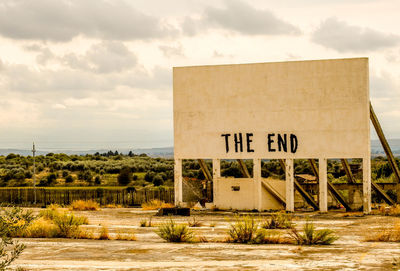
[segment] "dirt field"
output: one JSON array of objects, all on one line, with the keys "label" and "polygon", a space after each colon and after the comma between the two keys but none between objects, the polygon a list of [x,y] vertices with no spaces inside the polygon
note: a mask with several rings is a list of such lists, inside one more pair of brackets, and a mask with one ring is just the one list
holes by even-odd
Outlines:
[{"label": "dirt field", "polygon": [[[100,228],[100,224],[109,226],[111,235],[122,232],[135,232],[138,241],[55,239],[19,239],[28,247],[13,265],[30,270],[185,270],[370,270],[396,270],[400,267],[393,264],[400,259],[400,243],[366,242],[362,241],[366,236],[380,230],[383,227],[390,227],[400,222],[400,218],[383,216],[363,216],[357,213],[347,217],[342,213],[331,213],[324,215],[313,213],[296,214],[294,221],[297,227],[301,229],[307,218],[311,219],[318,228],[332,228],[340,238],[333,245],[327,246],[265,245],[228,244],[214,241],[225,239],[228,226],[233,214],[228,212],[207,212],[197,211],[193,214],[204,226],[193,228],[196,234],[207,238],[211,242],[205,243],[181,244],[167,243],[154,233],[155,227],[139,227],[139,221],[154,215],[155,211],[143,211],[139,209],[104,209],[100,211],[88,212],[75,212],[88,216],[90,223],[89,228]],[[169,219],[165,217],[153,217],[151,222],[156,223]],[[187,222],[188,217],[173,217],[178,221]],[[215,223],[215,228],[209,225]]]}]

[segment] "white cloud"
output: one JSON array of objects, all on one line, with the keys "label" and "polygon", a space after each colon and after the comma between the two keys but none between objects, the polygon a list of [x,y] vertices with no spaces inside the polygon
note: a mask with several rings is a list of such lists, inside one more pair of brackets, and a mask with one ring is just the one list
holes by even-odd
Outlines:
[{"label": "white cloud", "polygon": [[328,18],[320,24],[319,28],[312,34],[312,41],[323,46],[334,49],[340,52],[372,51],[383,48],[394,46],[400,42],[400,35],[388,34],[370,28],[350,25],[347,23],[336,18]]},{"label": "white cloud", "polygon": [[106,41],[94,45],[87,51],[85,55],[78,55],[71,53],[66,55],[61,58],[62,61],[70,67],[74,69],[82,69],[88,71],[93,71],[98,73],[102,73],[119,72],[135,67],[137,63],[137,59],[136,55],[132,52],[121,42],[114,42]]},{"label": "white cloud", "polygon": [[66,109],[67,107],[65,105],[58,103],[55,104],[54,105],[53,103],[52,108],[57,109]]},{"label": "white cloud", "polygon": [[85,98],[79,99],[73,98],[69,98],[65,100],[64,99],[64,104],[69,107],[89,107],[96,106],[98,105],[98,101],[96,99],[92,98]]},{"label": "white cloud", "polygon": [[32,40],[46,40],[62,42],[68,41],[79,35],[84,35],[88,37],[105,39],[110,40],[128,40],[160,38],[172,35],[177,31],[157,18],[147,15],[135,9],[125,1],[119,0],[108,1],[104,0],[59,0],[55,1],[51,0],[20,0],[16,1],[6,0],[0,4],[0,34],[6,37],[15,39]]},{"label": "white cloud", "polygon": [[5,129],[6,126],[8,131],[15,129],[26,129],[37,128],[41,126],[41,119],[40,121],[41,114],[39,106],[33,102],[27,101],[10,96],[7,96],[7,99],[2,98],[0,104],[0,122]]},{"label": "white cloud", "polygon": [[174,45],[160,45],[159,48],[163,53],[165,57],[171,58],[169,57],[179,56],[183,57],[184,55],[183,51],[182,44],[178,43],[180,44]]},{"label": "white cloud", "polygon": [[[297,35],[302,32],[295,26],[277,17],[274,13],[269,10],[258,9],[242,1],[236,0],[230,0],[225,2],[226,6],[225,8],[220,8],[210,7],[206,8],[203,20],[204,22],[213,26],[219,27],[244,34],[249,35]],[[186,22],[186,29],[190,29],[189,22]]]}]

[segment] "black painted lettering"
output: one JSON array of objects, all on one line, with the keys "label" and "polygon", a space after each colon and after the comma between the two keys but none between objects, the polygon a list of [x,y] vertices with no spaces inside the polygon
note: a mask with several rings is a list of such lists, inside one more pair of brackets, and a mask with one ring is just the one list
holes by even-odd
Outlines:
[{"label": "black painted lettering", "polygon": [[282,138],[281,134],[278,134],[278,149],[280,153],[282,150],[282,148],[284,152],[287,152],[287,136],[285,133]]},{"label": "black painted lettering", "polygon": [[220,136],[225,137],[225,139],[226,153],[230,152],[229,151],[229,143],[228,139],[231,134],[223,134]]},{"label": "black painted lettering", "polygon": [[271,152],[275,152],[276,150],[271,147],[273,146],[271,146],[274,141],[272,138],[273,137],[276,135],[273,133],[270,134],[268,134],[268,151]]},{"label": "black painted lettering", "polygon": [[298,141],[296,135],[292,134],[290,134],[290,139],[291,151],[292,153],[296,153],[298,145]]},{"label": "black painted lettering", "polygon": [[247,150],[247,152],[254,152],[254,148],[253,150],[250,145],[253,140],[252,141],[253,133],[246,133]]},{"label": "black painted lettering", "polygon": [[235,152],[238,152],[238,145],[240,148],[240,152],[243,152],[242,136],[242,133],[238,133],[236,134],[235,132],[234,136],[235,150]]}]

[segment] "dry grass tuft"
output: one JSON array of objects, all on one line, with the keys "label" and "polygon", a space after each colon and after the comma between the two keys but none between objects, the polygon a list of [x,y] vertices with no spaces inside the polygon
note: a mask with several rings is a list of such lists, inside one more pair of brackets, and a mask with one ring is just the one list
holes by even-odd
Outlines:
[{"label": "dry grass tuft", "polygon": [[274,232],[274,231],[261,228],[261,229],[258,230],[256,235],[253,241],[253,243],[258,244],[294,244],[293,240],[287,237],[282,236],[280,233]]},{"label": "dry grass tuft", "polygon": [[142,204],[142,208],[145,210],[156,210],[162,208],[172,208],[175,206],[171,203],[166,203],[163,201],[157,200],[159,199],[155,199],[148,202]]},{"label": "dry grass tuft", "polygon": [[369,234],[369,235],[365,237],[364,241],[371,242],[400,242],[400,224],[396,224],[393,228],[383,228],[378,232],[374,234]]},{"label": "dry grass tuft", "polygon": [[58,204],[51,204],[47,206],[46,209],[49,209],[55,211],[53,210],[57,210],[61,208],[62,207]]},{"label": "dry grass tuft", "polygon": [[116,236],[115,240],[126,241],[136,241],[136,236],[133,231],[129,234],[125,234],[120,232],[118,232]]},{"label": "dry grass tuft", "polygon": [[203,243],[207,243],[210,241],[204,236],[199,236],[195,238],[194,241],[194,242]]},{"label": "dry grass tuft", "polygon": [[73,237],[73,238],[78,239],[96,239],[92,231],[86,230],[84,230],[80,228],[79,229],[75,234]]},{"label": "dry grass tuft", "polygon": [[391,206],[383,205],[378,208],[378,210],[374,211],[373,210],[373,214],[378,214],[388,216],[400,216],[400,205],[396,204],[397,205]]},{"label": "dry grass tuft", "polygon": [[203,225],[199,220],[198,221],[194,215],[191,220],[189,218],[188,222],[188,226],[191,227],[201,227]]},{"label": "dry grass tuft", "polygon": [[41,217],[48,220],[53,220],[55,216],[59,215],[60,213],[61,212],[57,209],[47,209],[47,208],[45,209],[40,211],[39,213],[39,217]]},{"label": "dry grass tuft", "polygon": [[76,200],[78,201],[73,201],[71,205],[70,206],[70,210],[79,211],[96,211],[100,209],[99,204],[96,202],[92,200],[85,200],[87,201],[81,200]]},{"label": "dry grass tuft", "polygon": [[268,219],[262,222],[261,227],[261,228],[268,229],[289,229],[293,228],[294,224],[292,222],[292,216],[284,213],[277,213],[279,214],[274,214]]},{"label": "dry grass tuft", "polygon": [[71,212],[63,210],[59,210],[58,207],[53,206],[49,206],[48,209],[42,210],[39,214],[38,218],[33,221],[27,228],[22,231],[16,233],[17,237],[38,238],[53,238],[57,237],[64,238],[81,238],[78,236],[84,235],[79,227],[81,225],[87,225],[89,222],[87,217],[83,216],[76,216]]},{"label": "dry grass tuft", "polygon": [[103,225],[100,231],[100,234],[98,239],[101,240],[109,240],[111,239],[109,233],[109,231],[107,227]]},{"label": "dry grass tuft", "polygon": [[139,225],[141,226],[139,227],[153,227],[154,225],[152,223],[152,219],[150,216],[148,220],[147,219],[143,219],[141,220]]},{"label": "dry grass tuft", "polygon": [[32,238],[53,238],[58,236],[58,230],[56,225],[50,220],[46,219],[42,217],[38,217],[40,218],[34,220],[26,229],[19,233],[18,232],[19,237]]}]

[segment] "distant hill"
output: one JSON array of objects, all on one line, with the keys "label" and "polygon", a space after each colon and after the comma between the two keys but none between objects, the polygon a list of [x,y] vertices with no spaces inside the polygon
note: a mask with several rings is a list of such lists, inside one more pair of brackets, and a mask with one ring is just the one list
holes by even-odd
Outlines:
[{"label": "distant hill", "polygon": [[[381,144],[379,140],[371,140],[371,155],[374,156],[381,155],[385,155],[385,153]],[[388,142],[394,155],[398,157],[400,156],[400,139],[388,139]]]},{"label": "distant hill", "polygon": [[[130,151],[136,154],[140,154],[144,153],[152,157],[162,157],[169,158],[173,157],[173,147],[165,147],[161,148],[146,148],[126,149],[128,148],[120,149],[114,149],[111,151],[116,151],[116,150],[120,153],[126,154]],[[108,152],[110,150],[108,149],[78,150],[41,150],[39,147],[36,153],[38,155],[44,155],[51,152],[56,153],[65,153],[69,155],[73,154],[78,155],[93,154],[97,152],[102,153]],[[371,152],[372,156],[385,155],[384,151],[379,140],[371,140]],[[32,155],[32,152],[30,150],[18,149],[0,149],[0,155],[8,155],[9,153],[13,153],[26,156],[28,155]],[[388,141],[391,148],[395,156],[400,157],[400,139],[389,139]]]},{"label": "distant hill", "polygon": [[[162,148],[148,148],[126,149],[112,149],[113,152],[118,151],[119,153],[128,154],[130,150],[135,154],[140,154],[144,153],[152,157],[162,157],[166,158],[173,157],[173,147],[164,147]],[[105,149],[83,150],[41,150],[38,148],[35,155],[44,155],[48,153],[64,153],[70,155],[74,154],[76,155],[95,154],[96,152],[103,153],[110,151],[109,149]],[[32,155],[31,150],[17,149],[0,149],[0,155],[7,155],[11,153],[17,154],[25,156]]]}]

